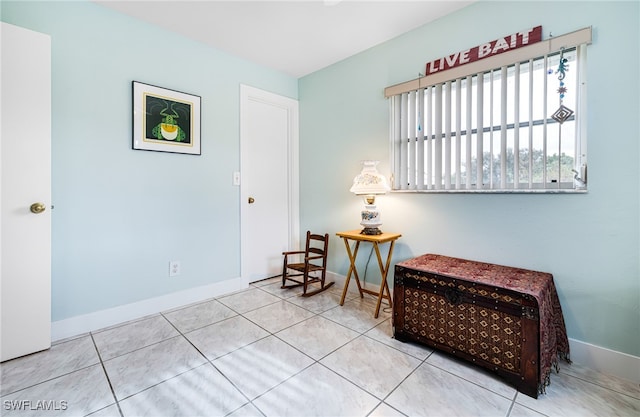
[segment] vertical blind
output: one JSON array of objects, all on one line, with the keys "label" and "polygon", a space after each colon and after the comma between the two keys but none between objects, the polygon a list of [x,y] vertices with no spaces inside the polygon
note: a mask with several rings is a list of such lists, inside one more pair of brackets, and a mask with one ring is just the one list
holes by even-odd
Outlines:
[{"label": "vertical blind", "polygon": [[[394,190],[495,191],[557,190],[574,189],[573,170],[586,165],[586,137],[583,127],[584,98],[580,94],[585,85],[586,44],[591,41],[591,29],[587,28],[486,59],[388,88],[384,92],[391,102],[391,133],[393,184]],[[550,116],[561,104],[574,113],[561,123]],[[566,60],[568,68],[561,85],[556,70],[562,58]],[[560,85],[567,89],[560,102]],[[584,174],[583,170],[576,169],[576,175]]]}]

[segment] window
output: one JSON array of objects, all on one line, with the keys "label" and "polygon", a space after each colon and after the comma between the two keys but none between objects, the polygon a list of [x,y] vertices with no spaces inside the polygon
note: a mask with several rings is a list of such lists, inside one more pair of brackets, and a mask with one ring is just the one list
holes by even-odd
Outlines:
[{"label": "window", "polygon": [[[385,92],[390,99],[393,190],[473,192],[568,192],[586,189],[586,133],[584,128],[586,43],[590,41],[592,31],[588,29],[545,41],[396,86],[389,87]],[[561,60],[566,71],[560,71]],[[553,117],[558,109],[562,115]]]}]

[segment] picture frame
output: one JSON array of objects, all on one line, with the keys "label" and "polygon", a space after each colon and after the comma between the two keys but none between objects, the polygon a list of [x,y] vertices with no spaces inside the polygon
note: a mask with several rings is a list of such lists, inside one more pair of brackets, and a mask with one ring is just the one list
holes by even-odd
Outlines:
[{"label": "picture frame", "polygon": [[133,150],[142,150],[197,155],[201,155],[201,97],[186,93],[143,83],[134,80],[132,84],[133,100],[133,123],[132,146]]}]

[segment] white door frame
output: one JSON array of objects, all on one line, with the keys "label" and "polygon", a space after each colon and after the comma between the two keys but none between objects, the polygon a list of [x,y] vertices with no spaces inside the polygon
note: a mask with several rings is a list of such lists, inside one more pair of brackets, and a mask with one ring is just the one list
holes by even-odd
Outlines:
[{"label": "white door frame", "polygon": [[[265,104],[279,107],[287,110],[289,124],[288,129],[289,135],[287,139],[288,148],[287,167],[288,178],[287,182],[288,196],[288,209],[289,237],[288,248],[298,249],[300,240],[299,209],[299,123],[298,102],[293,99],[241,84],[240,89],[240,177],[245,179],[246,168],[248,164],[248,157],[250,150],[248,136],[248,124],[247,109],[250,101],[257,101]],[[249,285],[249,279],[247,275],[248,255],[248,247],[247,242],[251,239],[259,238],[260,230],[249,230],[246,226],[249,213],[247,203],[250,191],[241,180],[240,191],[241,267],[241,276],[244,284]]]}]

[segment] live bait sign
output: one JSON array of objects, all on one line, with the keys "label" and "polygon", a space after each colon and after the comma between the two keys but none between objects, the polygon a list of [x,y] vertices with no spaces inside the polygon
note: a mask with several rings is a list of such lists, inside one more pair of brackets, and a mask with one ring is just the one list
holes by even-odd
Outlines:
[{"label": "live bait sign", "polygon": [[429,75],[434,73],[463,65],[468,63],[473,62],[511,50],[532,44],[542,40],[542,26],[538,26],[533,28],[522,31],[475,47],[452,55],[435,60],[426,64],[426,70],[425,75]]}]

